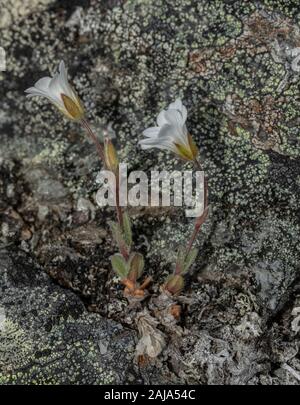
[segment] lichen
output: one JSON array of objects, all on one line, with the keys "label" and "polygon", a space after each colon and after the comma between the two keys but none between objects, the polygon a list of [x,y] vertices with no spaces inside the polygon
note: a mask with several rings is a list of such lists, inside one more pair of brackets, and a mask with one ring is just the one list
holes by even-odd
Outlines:
[{"label": "lichen", "polygon": [[[295,52],[300,40],[300,15],[298,2],[265,0],[260,2],[231,2],[219,0],[129,1],[104,1],[91,6],[85,1],[51,3],[47,9],[46,1],[33,3],[23,19],[16,6],[15,15],[2,23],[3,15],[12,15],[11,2],[5,3],[0,24],[2,45],[7,51],[7,72],[1,72],[1,111],[0,115],[1,145],[0,174],[1,211],[13,206],[23,218],[13,222],[6,213],[3,217],[4,240],[11,234],[10,242],[27,251],[39,262],[41,273],[46,272],[58,282],[83,297],[88,308],[121,320],[127,303],[122,300],[114,277],[109,271],[108,257],[114,252],[107,234],[94,243],[82,244],[75,229],[93,238],[95,227],[105,227],[104,218],[113,216],[112,211],[97,208],[91,218],[77,209],[80,197],[92,202],[98,187],[96,179],[100,166],[96,153],[77,126],[59,119],[55,110],[46,103],[27,100],[20,95],[34,80],[55,70],[59,60],[64,59],[98,136],[112,123],[121,160],[127,161],[130,170],[147,170],[178,169],[182,167],[175,159],[163,152],[140,151],[136,146],[144,128],[154,125],[155,115],[179,95],[188,107],[188,127],[199,148],[209,179],[209,217],[197,242],[200,249],[186,292],[187,309],[184,322],[189,334],[181,348],[181,361],[170,351],[172,371],[166,361],[142,376],[146,382],[246,383],[261,384],[289,381],[288,371],[278,365],[294,359],[296,345],[286,326],[292,320],[290,306],[296,293],[299,257],[299,195],[300,185],[299,152],[299,73],[295,67]],[[96,383],[127,380],[121,372],[114,374],[115,364],[112,359],[98,361],[96,338],[67,342],[77,325],[95,331],[85,318],[99,322],[86,314],[75,320],[65,319],[61,312],[55,326],[49,320],[49,312],[44,308],[45,290],[35,290],[43,298],[35,300],[40,319],[52,330],[33,337],[18,321],[22,318],[17,308],[8,317],[22,338],[28,361],[25,371],[16,365],[11,375],[1,370],[0,383],[62,383],[66,381]],[[134,228],[141,237],[134,241],[147,255],[145,270],[159,285],[170,271],[175,248],[185,240],[194,225],[177,210],[137,210],[131,211]],[[32,239],[19,241],[24,224],[31,224]],[[243,330],[250,339],[260,338],[263,351],[243,337]],[[68,301],[67,314],[78,305],[70,297],[62,296]],[[47,199],[36,191],[39,185],[42,191],[51,180]],[[61,291],[53,294],[52,310],[62,298]],[[38,168],[42,174],[38,182],[31,176]],[[131,363],[133,354],[130,348],[126,355]],[[57,189],[69,192],[58,198]],[[42,346],[38,360],[36,342]],[[38,328],[31,317],[32,332]],[[61,344],[66,357],[59,357]],[[279,366],[278,376],[272,371]],[[57,371],[61,364],[66,371]],[[80,369],[84,361],[87,369]]]}]

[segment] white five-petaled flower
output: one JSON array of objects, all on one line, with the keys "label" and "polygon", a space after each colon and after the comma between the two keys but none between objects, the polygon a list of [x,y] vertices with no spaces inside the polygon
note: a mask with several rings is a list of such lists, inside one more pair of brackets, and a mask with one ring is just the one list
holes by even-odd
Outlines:
[{"label": "white five-petaled flower", "polygon": [[143,134],[146,138],[138,142],[142,149],[156,148],[169,150],[175,153],[185,160],[195,160],[198,154],[198,150],[190,134],[189,134],[186,126],[187,110],[180,99],[176,99],[176,101],[170,104],[167,110],[162,110],[157,117],[157,126],[146,129]]},{"label": "white five-petaled flower", "polygon": [[81,120],[84,116],[84,110],[80,101],[76,93],[68,81],[67,74],[67,70],[63,61],[61,61],[59,67],[59,73],[57,73],[52,77],[44,77],[37,81],[33,87],[28,88],[25,92],[28,93],[27,97],[36,96],[45,97],[54,105],[68,118],[72,120]]}]

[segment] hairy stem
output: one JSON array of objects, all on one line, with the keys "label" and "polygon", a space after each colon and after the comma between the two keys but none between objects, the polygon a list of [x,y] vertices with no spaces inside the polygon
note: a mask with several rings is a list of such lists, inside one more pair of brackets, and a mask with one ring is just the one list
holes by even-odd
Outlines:
[{"label": "hairy stem", "polygon": [[116,210],[117,214],[118,222],[122,230],[123,230],[123,214],[122,209],[120,205],[120,194],[119,177],[119,170],[116,175]]},{"label": "hairy stem", "polygon": [[[86,119],[82,119],[81,122],[83,126],[86,130],[88,135],[95,145],[100,158],[103,164],[106,165],[105,161],[105,157],[103,148],[97,137],[91,128],[89,124]],[[117,220],[122,230],[123,228],[123,215],[122,210],[120,206],[120,200],[119,179],[119,175],[117,172],[116,177],[116,188],[115,192],[116,204],[116,208]]]},{"label": "hairy stem", "polygon": [[[190,252],[195,241],[197,237],[202,225],[205,221],[207,217],[208,213],[208,180],[206,176],[204,176],[204,207],[203,212],[200,216],[196,218],[193,231],[191,236],[187,244],[185,257],[187,257]],[[200,163],[196,158],[194,162],[197,169],[203,171],[202,167]],[[180,266],[177,264],[175,271],[175,274],[180,274],[181,270]]]},{"label": "hairy stem", "polygon": [[86,130],[88,135],[95,145],[100,158],[103,164],[105,165],[105,160],[104,151],[102,146],[94,132],[92,130],[87,120],[83,119],[82,118],[81,122],[83,126]]}]

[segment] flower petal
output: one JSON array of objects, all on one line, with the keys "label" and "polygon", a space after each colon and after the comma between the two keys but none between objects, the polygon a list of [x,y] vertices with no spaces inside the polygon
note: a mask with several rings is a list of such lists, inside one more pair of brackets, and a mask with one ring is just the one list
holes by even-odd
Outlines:
[{"label": "flower petal", "polygon": [[59,68],[59,72],[60,76],[64,83],[68,83],[67,69],[66,69],[64,61],[62,60],[60,63]]},{"label": "flower petal", "polygon": [[163,126],[160,129],[157,140],[160,140],[168,138],[171,142],[177,139],[177,130],[174,126],[167,124]]},{"label": "flower petal", "polygon": [[27,89],[26,88],[25,93],[29,93],[25,96],[28,97],[37,96],[41,96],[46,97],[46,94],[40,90],[39,90],[34,87],[31,87]]},{"label": "flower petal", "polygon": [[176,151],[176,148],[171,139],[167,137],[165,137],[157,139],[155,138],[147,138],[140,141],[139,140],[139,145],[140,145],[142,149],[148,149],[153,148],[164,149],[172,151]]},{"label": "flower petal", "polygon": [[35,83],[34,87],[39,90],[43,92],[48,92],[49,86],[51,82],[51,77],[44,77],[40,79]]},{"label": "flower petal", "polygon": [[162,110],[157,117],[157,125],[160,127],[168,123],[168,122],[165,117],[166,110]]},{"label": "flower petal", "polygon": [[160,131],[158,135],[158,137],[166,137],[166,136],[172,139],[174,143],[176,142],[184,145],[188,147],[189,147],[188,133],[187,130],[186,125],[174,125],[178,118],[180,121],[180,113],[176,110],[171,110],[166,112],[166,113],[171,112],[169,122],[172,121],[172,123],[169,123],[163,126]]},{"label": "flower petal", "polygon": [[143,131],[143,135],[150,138],[154,137],[158,137],[157,136],[160,130],[160,127],[150,127]]},{"label": "flower petal", "polygon": [[50,83],[49,88],[48,94],[51,99],[60,105],[61,105],[62,108],[64,108],[64,104],[61,97],[61,94],[64,94],[64,90],[61,85],[60,78],[59,74],[57,72],[52,79]]},{"label": "flower petal", "polygon": [[183,104],[182,107],[180,111],[182,115],[183,123],[185,123],[187,118],[187,110],[185,106]]},{"label": "flower petal", "polygon": [[182,117],[182,115],[180,111],[174,109],[170,109],[165,112],[165,118],[167,121],[169,123],[175,127],[181,129],[184,124]]},{"label": "flower petal", "polygon": [[181,113],[182,119],[182,120],[183,125],[186,121],[187,117],[187,110],[185,106],[183,104],[180,98],[177,98],[174,102],[169,105],[168,109],[173,109],[177,110]]},{"label": "flower petal", "polygon": [[52,79],[49,85],[49,91],[50,91],[52,95],[60,96],[61,93],[63,93],[63,90],[61,85],[60,76],[57,72]]},{"label": "flower petal", "polygon": [[139,144],[143,150],[146,150],[154,148],[162,150],[167,150],[176,153],[176,151],[168,145],[161,144],[149,145],[145,144],[141,141],[140,140]]},{"label": "flower petal", "polygon": [[59,80],[61,88],[63,91],[63,93],[73,99],[77,99],[77,96],[71,85],[69,83],[67,75],[67,70],[65,67],[64,61],[61,61],[59,67]]},{"label": "flower petal", "polygon": [[176,102],[171,103],[168,107],[168,109],[175,109],[179,111],[181,111],[183,105],[181,100],[182,99],[178,98],[174,101]]}]

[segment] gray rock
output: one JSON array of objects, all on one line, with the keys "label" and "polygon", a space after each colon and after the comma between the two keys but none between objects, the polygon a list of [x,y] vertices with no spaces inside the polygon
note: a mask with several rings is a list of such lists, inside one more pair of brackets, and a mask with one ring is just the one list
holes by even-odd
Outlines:
[{"label": "gray rock", "polygon": [[127,370],[132,367],[135,334],[113,321],[105,319],[96,314],[88,313],[79,298],[73,293],[63,289],[54,284],[49,278],[34,262],[31,258],[21,251],[15,250],[0,250],[0,384],[97,384],[124,383],[128,376]]},{"label": "gray rock", "polygon": [[[188,127],[199,148],[209,180],[210,213],[198,239],[199,253],[182,298],[185,307],[182,325],[184,336],[176,340],[174,333],[166,331],[167,345],[157,361],[128,376],[129,382],[161,383],[232,384],[299,384],[299,339],[294,308],[298,308],[300,251],[299,214],[300,175],[299,112],[299,69],[300,11],[298,2],[280,2],[276,0],[245,2],[221,0],[128,1],[118,0],[93,1],[9,0],[2,7],[0,21],[1,46],[7,51],[7,72],[0,72],[0,241],[9,251],[1,250],[2,270],[0,308],[1,341],[0,346],[1,382],[87,383],[126,382],[126,369],[133,364],[134,333],[125,328],[128,305],[110,268],[109,257],[115,250],[108,231],[107,220],[114,217],[113,211],[91,206],[99,185],[96,181],[100,166],[96,151],[76,123],[67,122],[45,101],[24,98],[22,93],[39,78],[55,71],[60,60],[64,59],[75,86],[84,104],[92,126],[100,139],[104,132],[114,133],[121,160],[127,162],[130,170],[182,169],[182,164],[162,151],[141,151],[136,147],[144,128],[154,125],[157,113],[177,97],[181,97],[188,108]],[[146,273],[154,278],[153,288],[156,292],[174,265],[174,251],[191,233],[193,225],[180,210],[148,210],[133,210],[134,238],[139,250],[146,253]],[[50,281],[46,273],[50,274],[64,289]],[[90,309],[100,312],[102,316],[89,313]],[[79,297],[84,297],[85,308]]]}]

